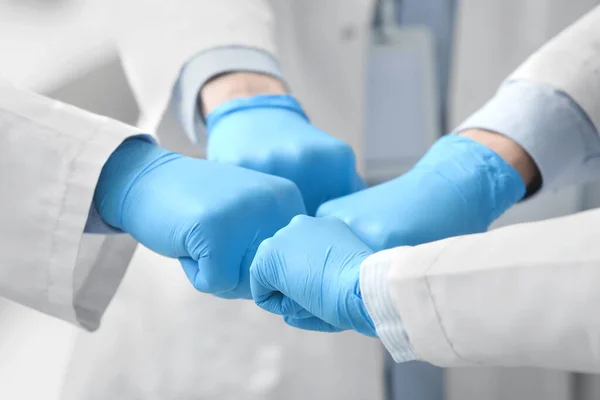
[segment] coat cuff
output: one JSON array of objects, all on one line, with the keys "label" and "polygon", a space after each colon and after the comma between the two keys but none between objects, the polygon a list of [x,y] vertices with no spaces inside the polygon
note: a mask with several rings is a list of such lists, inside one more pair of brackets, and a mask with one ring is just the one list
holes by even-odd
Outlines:
[{"label": "coat cuff", "polygon": [[174,88],[172,103],[175,114],[190,140],[195,144],[201,142],[202,137],[205,133],[205,122],[201,114],[199,95],[201,88],[211,79],[219,75],[231,72],[254,72],[272,76],[283,81],[281,70],[279,64],[274,57],[265,51],[255,48],[240,46],[227,46],[215,48],[202,52],[191,59],[182,69]]},{"label": "coat cuff", "polygon": [[455,133],[470,129],[481,129],[502,134],[519,144],[532,158],[541,172],[543,183],[543,189],[552,189],[568,184],[583,183],[597,178],[600,168],[600,138],[594,126],[584,111],[565,93],[543,84],[524,81],[509,81],[504,83],[494,97],[456,129]]},{"label": "coat cuff", "polygon": [[396,362],[403,362],[415,360],[416,356],[411,345],[401,318],[395,310],[389,291],[388,273],[389,275],[390,264],[384,260],[374,256],[370,256],[361,264],[360,277],[360,285],[362,298],[369,314],[375,326],[377,334],[388,351]]},{"label": "coat cuff", "polygon": [[386,264],[390,267],[387,279],[391,298],[399,315],[402,315],[402,319],[411,344],[418,359],[426,361],[438,366],[466,366],[474,364],[464,359],[456,351],[453,341],[449,336],[439,309],[438,299],[432,293],[428,276],[431,269],[435,267],[443,252],[462,237],[455,237],[412,247],[400,247],[373,254],[371,262]]},{"label": "coat cuff", "polygon": [[[88,217],[84,231],[84,233],[95,234],[116,234],[123,233],[123,231],[109,225],[102,219],[93,202],[92,203],[89,212]],[[134,136],[140,139],[145,140],[151,143],[156,144],[155,140],[152,136],[145,134],[139,134]],[[127,138],[135,137],[131,136]]]},{"label": "coat cuff", "polygon": [[[116,148],[126,139],[138,133],[135,128],[107,119],[86,142],[82,151],[73,162],[65,196],[66,204],[56,226],[57,250],[50,264],[47,294],[47,301],[50,305],[49,314],[76,324],[90,331],[96,330],[125,273],[137,243],[127,235],[110,236],[112,237],[82,235],[86,221],[80,217],[86,216],[86,200],[92,201],[95,185],[89,185],[90,178],[98,179],[102,166]],[[70,241],[80,239],[78,247]],[[74,267],[67,267],[73,265],[72,258],[76,259]],[[66,243],[60,244],[60,239],[64,239]]]}]

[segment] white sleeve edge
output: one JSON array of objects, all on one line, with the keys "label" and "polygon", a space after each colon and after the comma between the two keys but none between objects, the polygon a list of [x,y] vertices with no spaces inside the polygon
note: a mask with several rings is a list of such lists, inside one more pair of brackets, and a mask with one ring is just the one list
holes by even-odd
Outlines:
[{"label": "white sleeve edge", "polygon": [[410,342],[402,321],[395,308],[389,290],[389,279],[388,279],[390,264],[383,262],[369,262],[370,256],[361,264],[360,279],[360,284],[363,300],[369,314],[373,321],[378,335],[385,347],[396,362],[404,362],[418,359],[417,358]]}]

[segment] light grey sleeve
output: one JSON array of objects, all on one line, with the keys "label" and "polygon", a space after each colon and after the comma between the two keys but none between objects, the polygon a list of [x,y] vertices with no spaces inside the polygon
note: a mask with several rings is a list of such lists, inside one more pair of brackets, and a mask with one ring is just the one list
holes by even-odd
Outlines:
[{"label": "light grey sleeve", "polygon": [[548,42],[532,55],[510,76],[508,80],[521,80],[545,84],[565,93],[583,109],[598,130],[600,126],[600,4]]},{"label": "light grey sleeve", "polygon": [[256,48],[241,46],[225,46],[211,49],[200,53],[191,59],[182,69],[173,91],[172,105],[179,121],[192,143],[198,143],[205,131],[204,121],[201,112],[199,93],[204,84],[213,78],[222,74],[232,72],[254,72],[269,75],[283,81],[280,66],[274,56],[263,50]]},{"label": "light grey sleeve", "polygon": [[582,183],[600,179],[600,137],[595,127],[583,109],[566,93],[548,85],[534,82],[533,81],[506,81],[493,98],[458,127],[455,132],[476,128],[503,134],[522,146],[531,156],[540,170],[543,181],[543,189],[550,189],[569,184]]}]

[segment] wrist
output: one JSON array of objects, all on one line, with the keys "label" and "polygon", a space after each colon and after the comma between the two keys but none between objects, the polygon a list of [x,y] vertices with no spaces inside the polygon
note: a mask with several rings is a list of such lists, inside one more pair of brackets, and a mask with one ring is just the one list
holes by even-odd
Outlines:
[{"label": "wrist", "polygon": [[508,138],[500,134],[480,129],[469,129],[459,133],[459,135],[467,137],[489,148],[500,156],[503,160],[517,171],[522,179],[525,186],[528,187],[541,178],[539,170],[532,158],[529,155],[520,145]]},{"label": "wrist", "polygon": [[[207,116],[206,121],[207,132],[210,137],[219,121],[231,115],[250,110],[272,110],[268,115],[272,116],[271,112],[276,112],[276,111],[288,113],[292,117],[297,118],[305,123],[310,122],[298,101],[293,96],[286,94],[271,94],[267,95],[256,95],[249,97],[232,99],[222,104],[216,108]],[[288,119],[288,122],[292,120]]]},{"label": "wrist", "polygon": [[104,165],[97,183],[93,199],[94,205],[100,216],[107,224],[118,229],[125,230],[122,224],[122,205],[135,179],[154,161],[162,156],[170,153],[153,143],[138,137],[134,137],[126,140],[113,152]]},{"label": "wrist", "polygon": [[440,138],[414,168],[416,174],[432,174],[430,179],[451,184],[443,186],[451,191],[457,193],[465,204],[470,205],[468,213],[475,223],[470,226],[478,232],[484,230],[505,211],[523,198],[526,192],[524,182],[518,171],[491,148],[465,135],[450,134]]},{"label": "wrist", "polygon": [[241,98],[246,98],[258,95],[268,95],[287,94],[286,86],[277,78],[264,74],[249,72],[234,72],[224,74],[216,77],[207,82],[201,89],[199,99],[199,106],[203,116],[207,116],[216,108],[230,100]]}]

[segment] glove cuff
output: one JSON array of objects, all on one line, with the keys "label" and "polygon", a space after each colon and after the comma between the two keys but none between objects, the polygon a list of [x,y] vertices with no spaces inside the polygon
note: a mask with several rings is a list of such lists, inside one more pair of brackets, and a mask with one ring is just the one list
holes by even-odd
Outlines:
[{"label": "glove cuff", "polygon": [[468,202],[479,205],[478,209],[485,214],[479,216],[486,221],[488,226],[509,208],[523,198],[526,192],[526,187],[518,171],[487,146],[467,137],[451,134],[443,137],[436,143],[416,166],[434,170],[438,173],[457,185],[459,190]]},{"label": "glove cuff", "polygon": [[95,191],[93,200],[96,209],[104,222],[113,227],[121,230],[125,230],[122,224],[122,205],[135,180],[155,161],[165,155],[173,154],[156,145],[153,140],[148,140],[146,135],[138,135],[124,141],[111,155],[106,162],[101,172]]},{"label": "glove cuff", "polygon": [[221,119],[233,113],[255,109],[277,109],[290,111],[297,114],[308,122],[310,122],[303,110],[300,104],[295,98],[290,95],[258,95],[246,98],[237,98],[228,101],[216,108],[207,116],[206,123],[208,136],[210,136],[211,132]]}]

